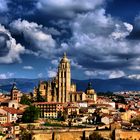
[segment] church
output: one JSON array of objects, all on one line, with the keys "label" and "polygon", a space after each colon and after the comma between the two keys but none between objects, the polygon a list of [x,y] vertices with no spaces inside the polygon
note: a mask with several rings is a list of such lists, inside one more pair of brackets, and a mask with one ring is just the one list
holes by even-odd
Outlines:
[{"label": "church", "polygon": [[34,97],[36,97],[38,91],[40,92],[41,96],[45,98],[47,102],[57,102],[61,103],[70,102],[84,101],[89,100],[93,100],[96,104],[97,96],[96,92],[92,88],[91,83],[89,83],[87,89],[86,88],[85,92],[81,91],[76,91],[76,85],[71,83],[71,69],[70,62],[66,55],[66,53],[65,52],[58,66],[58,69],[57,76],[52,79],[53,80],[47,81],[40,81],[40,82],[37,87],[34,88]]}]

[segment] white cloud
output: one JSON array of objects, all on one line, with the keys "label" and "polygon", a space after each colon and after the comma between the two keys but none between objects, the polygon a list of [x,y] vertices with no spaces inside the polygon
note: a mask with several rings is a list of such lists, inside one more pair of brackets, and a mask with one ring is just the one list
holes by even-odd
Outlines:
[{"label": "white cloud", "polygon": [[23,66],[23,69],[30,70],[34,69],[33,68],[32,66]]},{"label": "white cloud", "polygon": [[43,78],[43,73],[39,73],[38,76],[38,78]]},{"label": "white cloud", "polygon": [[112,71],[109,76],[109,79],[111,79],[123,77],[125,76],[125,73],[123,71],[117,70],[119,71]]},{"label": "white cloud", "polygon": [[58,66],[59,62],[59,60],[57,59],[52,60],[51,62],[54,66]]},{"label": "white cloud", "polygon": [[[116,26],[116,28],[114,32],[113,31],[111,35],[114,39],[124,39],[126,36],[128,36],[132,31],[133,30],[133,26],[131,24],[125,22],[123,23],[124,24],[124,27],[120,25],[117,24],[115,25]],[[126,27],[125,31],[123,28]],[[122,28],[123,27],[123,28]]]},{"label": "white cloud", "polygon": [[37,50],[38,54],[42,55],[46,57],[49,57],[49,55],[53,54],[54,51],[56,46],[56,42],[55,41],[50,34],[48,34],[45,32],[43,31],[45,30],[43,26],[33,22],[29,22],[25,20],[18,19],[18,20],[13,21],[10,25],[12,31],[15,33],[20,34],[18,33],[23,33],[24,37],[27,42],[31,43],[31,46],[34,48],[29,48],[34,50],[35,48],[38,49],[34,52],[36,52]]},{"label": "white cloud", "polygon": [[57,74],[57,70],[55,69],[49,68],[49,70],[47,72],[48,77],[51,78],[55,77]]},{"label": "white cloud", "polygon": [[90,71],[88,70],[84,72],[86,76],[91,77],[97,76],[96,72],[94,71]]},{"label": "white cloud", "polygon": [[14,75],[14,73],[8,72],[6,73],[1,73],[0,75],[0,79],[5,79],[12,78]]},{"label": "white cloud", "polygon": [[134,66],[130,66],[129,69],[132,70],[140,70],[140,65],[139,67],[137,63],[136,67],[134,64]]},{"label": "white cloud", "polygon": [[78,69],[83,69],[82,65],[79,65],[78,62],[77,62],[72,59],[70,59],[71,66],[72,66]]},{"label": "white cloud", "polygon": [[129,32],[131,32],[133,30],[133,26],[131,24],[124,22],[124,24]]},{"label": "white cloud", "polygon": [[125,73],[123,71],[119,70],[96,70],[90,71],[92,70],[87,70],[83,73],[89,78],[99,78],[104,79],[109,78],[110,79],[124,77],[125,75]]},{"label": "white cloud", "polygon": [[6,46],[9,51],[8,52],[5,56],[1,56],[0,59],[0,63],[5,63],[9,64],[7,63],[12,63],[16,61],[21,62],[20,54],[23,54],[25,52],[25,48],[20,44],[19,43],[17,44],[15,39],[12,37],[10,32],[6,29],[5,28],[4,26],[0,25],[0,32],[8,36],[8,39],[4,41],[6,41]]},{"label": "white cloud", "polygon": [[8,0],[0,0],[0,12],[7,12],[8,10]]},{"label": "white cloud", "polygon": [[129,66],[132,65],[131,60],[128,60],[129,58],[136,59],[136,54],[140,54],[140,45],[136,42],[130,42],[132,41],[126,39],[127,36],[132,32],[133,28],[131,24],[115,19],[109,15],[107,15],[105,9],[101,8],[100,8],[93,11],[79,14],[72,20],[70,25],[72,30],[72,36],[66,46],[65,44],[67,50],[71,55],[71,56],[76,58],[76,62],[84,68],[95,68],[108,70],[115,69],[120,69],[126,64],[125,66]]},{"label": "white cloud", "polygon": [[135,74],[127,76],[127,78],[134,79],[135,79],[139,80],[140,78],[140,74]]},{"label": "white cloud", "polygon": [[71,17],[75,16],[76,13],[81,12],[88,11],[92,10],[101,5],[105,3],[105,0],[93,0],[95,1],[91,0],[56,0],[58,1],[50,0],[39,0],[37,4],[37,8],[40,10],[49,14],[54,14],[56,17],[56,15],[64,17]]}]

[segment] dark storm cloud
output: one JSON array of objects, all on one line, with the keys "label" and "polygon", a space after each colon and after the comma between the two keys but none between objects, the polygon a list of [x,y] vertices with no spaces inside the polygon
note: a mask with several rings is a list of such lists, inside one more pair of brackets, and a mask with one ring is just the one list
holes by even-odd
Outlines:
[{"label": "dark storm cloud", "polygon": [[130,35],[129,34],[128,39],[137,40],[139,40],[140,38],[140,15],[139,15],[135,17],[134,24],[134,28]]},{"label": "dark storm cloud", "polygon": [[0,48],[1,46],[0,51],[1,55],[0,56],[0,63],[5,63],[7,64],[15,62],[21,62],[20,54],[24,53],[25,49],[21,44],[15,42],[17,41],[12,37],[10,32],[5,27],[0,24]]},{"label": "dark storm cloud", "polygon": [[7,46],[6,41],[10,39],[8,35],[2,32],[0,32],[0,56],[4,56],[8,54],[9,50],[9,48]]},{"label": "dark storm cloud", "polygon": [[[93,76],[98,75],[98,69],[99,71],[99,75],[106,75],[106,77],[112,77],[125,75],[125,72],[128,72],[129,67],[134,68],[140,61],[139,59],[140,49],[139,50],[140,42],[133,41],[129,38],[137,35],[139,40],[139,24],[135,25],[133,30],[133,25],[130,24],[112,16],[111,14],[106,11],[105,7],[107,0],[64,0],[4,0],[0,0],[3,4],[4,10],[1,11],[0,18],[0,23],[4,23],[6,28],[7,28],[12,39],[15,39],[14,46],[17,46],[16,40],[20,45],[24,43],[25,48],[22,46],[18,47],[23,51],[18,51],[16,58],[9,59],[10,64],[11,63],[16,61],[20,61],[21,56],[19,55],[23,52],[29,55],[33,55],[41,57],[48,59],[52,59],[56,60],[62,56],[63,52],[67,52],[68,56],[70,57],[72,66],[80,70],[84,71],[88,75],[92,74]],[[6,44],[3,40],[5,39],[8,40],[3,34],[0,34],[0,40],[1,48],[5,48],[2,54],[4,56],[9,54],[10,50],[7,50]],[[139,23],[138,17],[135,23]],[[94,69],[96,73],[92,72]]]},{"label": "dark storm cloud", "polygon": [[129,67],[131,64],[132,66],[132,61],[131,61],[124,59],[118,60],[120,59],[116,59],[116,61],[114,60],[113,62],[111,59],[107,61],[104,60],[106,59],[99,61],[98,59],[98,61],[94,59],[91,58],[93,57],[84,57],[82,56],[78,59],[79,65],[81,65],[87,68],[94,69],[110,70],[117,69],[121,69]]}]

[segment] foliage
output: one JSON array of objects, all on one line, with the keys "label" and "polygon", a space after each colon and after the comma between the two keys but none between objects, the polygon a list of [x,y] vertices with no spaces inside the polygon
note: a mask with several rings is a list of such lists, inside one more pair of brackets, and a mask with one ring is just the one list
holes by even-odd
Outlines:
[{"label": "foliage", "polygon": [[120,95],[116,95],[117,100],[114,102],[118,103],[127,104],[125,98],[124,97]]},{"label": "foliage", "polygon": [[23,129],[21,132],[19,140],[32,140],[32,134],[33,136],[32,132],[27,130]]},{"label": "foliage", "polygon": [[37,102],[45,102],[45,100],[41,95],[41,93],[38,89],[37,94],[37,100],[36,98]]},{"label": "foliage", "polygon": [[23,94],[22,98],[21,96],[20,104],[30,105],[31,104],[31,100],[26,96],[28,95]]},{"label": "foliage", "polygon": [[89,136],[89,140],[107,140],[101,136],[98,132],[94,132],[90,135]]},{"label": "foliage", "polygon": [[120,108],[119,110],[120,112],[124,112],[127,111],[123,108]]},{"label": "foliage", "polygon": [[140,125],[140,115],[135,118],[130,120],[130,122],[134,124],[135,125]]},{"label": "foliage", "polygon": [[39,116],[40,111],[37,107],[30,105],[25,111],[22,117],[22,122],[27,123],[32,123],[35,121],[33,120],[37,120]]},{"label": "foliage", "polygon": [[97,95],[100,96],[107,96],[107,97],[115,95],[112,93],[114,92],[108,91],[106,92],[98,92]]}]

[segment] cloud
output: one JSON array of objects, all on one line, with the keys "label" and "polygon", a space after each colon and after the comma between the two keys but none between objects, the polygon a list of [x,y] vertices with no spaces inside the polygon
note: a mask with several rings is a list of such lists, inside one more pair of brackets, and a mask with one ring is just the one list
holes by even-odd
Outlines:
[{"label": "cloud", "polygon": [[89,11],[93,10],[97,7],[103,5],[105,2],[105,0],[93,0],[95,1],[91,0],[59,0],[55,1],[49,0],[39,0],[36,6],[37,6],[37,9],[44,12],[44,13],[49,14],[56,16],[69,18],[74,17],[77,13]]},{"label": "cloud", "polygon": [[119,70],[96,70],[90,71],[92,70],[87,70],[83,73],[89,78],[93,78],[108,79],[108,78],[111,79],[123,77],[125,76],[125,73],[123,71]]},{"label": "cloud", "polygon": [[8,7],[8,0],[0,0],[0,13],[5,12],[7,12],[9,10]]},{"label": "cloud", "polygon": [[55,77],[57,74],[57,69],[51,68],[49,68],[47,72],[48,77],[51,78]]},{"label": "cloud", "polygon": [[53,66],[58,66],[59,62],[59,60],[57,59],[55,59],[51,61],[51,64],[55,65]]},{"label": "cloud", "polygon": [[91,77],[93,77],[97,75],[95,71],[90,71],[88,70],[84,72],[86,76]]},{"label": "cloud", "polygon": [[38,76],[38,78],[43,78],[43,73],[39,73]]},{"label": "cloud", "polygon": [[23,66],[23,69],[28,70],[32,70],[35,69],[31,66]]},{"label": "cloud", "polygon": [[28,22],[27,20],[23,20],[20,19],[13,21],[10,25],[12,32],[16,34],[23,34],[25,41],[26,41],[30,44],[30,48],[27,49],[32,50],[32,52],[38,53],[40,56],[49,57],[49,53],[51,55],[55,49],[56,45],[56,42],[55,41],[50,34],[48,34],[43,30],[45,30],[43,26],[33,22]]},{"label": "cloud", "polygon": [[[1,51],[0,53],[2,54],[4,54],[0,56],[0,63],[4,63],[8,64],[10,63],[17,62],[15,61],[21,62],[21,60],[20,55],[24,53],[25,52],[25,48],[19,43],[16,43],[16,40],[12,37],[10,32],[6,29],[5,28],[5,27],[0,24],[0,44],[1,48],[0,51]],[[4,51],[6,52],[1,52]]]},{"label": "cloud", "polygon": [[123,71],[117,70],[119,71],[112,71],[109,76],[109,79],[111,79],[123,77],[125,76],[125,73]]},{"label": "cloud", "polygon": [[106,10],[102,8],[100,8],[90,12],[78,14],[71,22],[70,25],[72,32],[72,36],[66,44],[67,44],[67,51],[71,57],[75,57],[77,63],[83,67],[84,68],[102,70],[108,70],[119,69],[123,71],[127,71],[127,68],[133,65],[134,62],[138,57],[140,53],[139,45],[140,45],[138,42],[134,42],[130,40],[127,39],[127,36],[132,32],[133,28],[131,24],[124,22],[114,18],[110,15],[106,14]]},{"label": "cloud", "polygon": [[71,66],[77,69],[83,69],[82,65],[79,65],[78,62],[77,63],[74,59],[70,59]]},{"label": "cloud", "polygon": [[54,28],[53,27],[49,28],[45,27],[45,29],[46,33],[57,36],[60,36],[61,34],[61,32]]},{"label": "cloud", "polygon": [[0,79],[5,79],[12,78],[14,75],[14,73],[8,72],[6,73],[0,73]]},{"label": "cloud", "polygon": [[133,75],[128,75],[127,78],[134,79],[135,79],[139,80],[140,78],[140,74],[131,74]]},{"label": "cloud", "polygon": [[111,36],[115,39],[123,39],[127,37],[132,31],[133,30],[133,26],[130,24],[125,22],[123,23],[126,28],[125,32],[123,29],[120,29],[123,27],[117,24],[116,25],[115,24],[116,28],[114,32],[112,32]]}]

